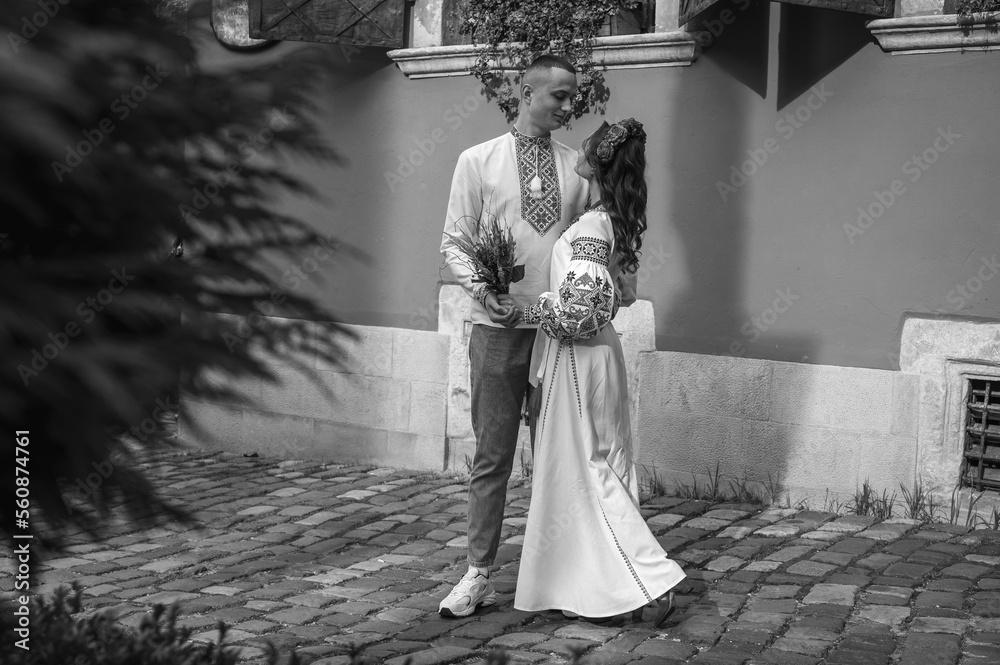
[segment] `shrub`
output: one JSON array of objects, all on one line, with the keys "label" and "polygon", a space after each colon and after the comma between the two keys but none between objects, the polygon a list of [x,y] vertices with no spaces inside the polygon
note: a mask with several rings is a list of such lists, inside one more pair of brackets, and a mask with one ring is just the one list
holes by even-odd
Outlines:
[{"label": "shrub", "polygon": [[[48,19],[35,0],[2,0],[0,10],[6,53],[0,60],[0,302],[0,420],[5,432],[29,431],[30,525],[40,539],[51,534],[38,520],[40,510],[49,524],[101,532],[109,501],[121,501],[133,521],[166,514],[181,519],[185,513],[160,501],[142,472],[130,462],[135,446],[169,445],[162,423],[185,375],[194,398],[236,397],[226,378],[275,377],[262,357],[312,372],[299,358],[312,354],[337,365],[343,328],[330,322],[319,335],[307,321],[330,321],[332,317],[275,276],[304,250],[330,245],[307,225],[274,209],[280,195],[312,196],[315,192],[283,167],[282,157],[294,156],[334,162],[337,155],[320,140],[309,117],[311,86],[322,77],[324,64],[314,50],[302,49],[254,69],[208,71],[201,67],[191,41],[155,13],[154,3],[143,0],[77,0],[50,4],[59,13]],[[0,475],[0,533],[23,530],[14,516],[15,473]],[[0,454],[14,458],[14,436],[5,436]],[[260,314],[289,317],[282,326]]]},{"label": "shrub", "polygon": [[[220,623],[220,644],[189,642],[191,629],[177,626],[178,606],[157,605],[143,620],[138,630],[132,631],[120,626],[110,612],[104,611],[81,617],[81,589],[75,583],[72,592],[61,586],[48,601],[43,597],[35,597],[30,604],[30,623],[27,649],[20,648],[15,637],[16,620],[13,607],[4,607],[0,620],[0,627],[5,638],[0,644],[0,662],[13,665],[235,665],[239,651],[224,645],[225,626]],[[272,662],[278,662],[276,653]]]}]

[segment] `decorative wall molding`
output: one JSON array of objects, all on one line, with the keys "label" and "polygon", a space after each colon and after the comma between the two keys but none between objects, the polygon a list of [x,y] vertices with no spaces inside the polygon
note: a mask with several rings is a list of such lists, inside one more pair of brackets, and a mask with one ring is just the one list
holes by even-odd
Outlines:
[{"label": "decorative wall molding", "polygon": [[884,51],[893,54],[912,54],[977,50],[991,50],[1000,49],[1000,12],[973,14],[968,20],[952,14],[881,19],[868,22],[868,27]]},{"label": "decorative wall molding", "polygon": [[[700,48],[694,34],[682,31],[672,31],[596,38],[593,56],[596,63],[610,69],[676,66],[689,66],[695,61],[700,53]],[[477,47],[470,45],[450,45],[391,50],[388,54],[407,77],[412,79],[467,75],[475,60]]]}]

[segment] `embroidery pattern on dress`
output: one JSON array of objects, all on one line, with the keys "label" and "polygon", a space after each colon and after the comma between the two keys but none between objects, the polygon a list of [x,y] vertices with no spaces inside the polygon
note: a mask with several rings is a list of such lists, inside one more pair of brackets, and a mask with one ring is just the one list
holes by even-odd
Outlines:
[{"label": "embroidery pattern on dress", "polygon": [[[520,186],[522,218],[542,236],[561,219],[562,206],[558,175],[554,150],[549,137],[533,137],[524,135],[512,128],[511,132],[515,139],[515,149]],[[537,174],[541,182],[541,198],[531,197],[531,181]]]},{"label": "embroidery pattern on dress", "polygon": [[583,236],[576,239],[571,242],[572,250],[573,248],[572,260],[587,260],[592,261],[608,268],[611,249],[611,244],[605,240],[599,238]]},{"label": "embroidery pattern on dress", "polygon": [[600,276],[594,277],[586,273],[578,275],[570,270],[559,290],[562,311],[543,309],[542,316],[542,329],[550,337],[556,339],[585,339],[595,336],[613,317],[615,288],[612,283]]},{"label": "embroidery pattern on dress", "polygon": [[560,237],[568,231],[574,224],[580,220],[584,213],[579,213],[573,217],[569,223],[560,231]]},{"label": "embroidery pattern on dress", "polygon": [[580,392],[580,384],[575,357],[575,348],[573,345],[572,341],[566,341],[569,349],[573,379],[574,383],[574,388],[578,404],[578,413],[581,419],[583,418],[582,411],[582,402]]},{"label": "embroidery pattern on dress", "polygon": [[523,311],[522,318],[524,323],[529,325],[538,324],[540,320],[541,310],[539,305],[535,304],[527,304]]},{"label": "embroidery pattern on dress", "polygon": [[547,392],[545,405],[538,423],[538,432],[537,437],[540,438],[542,429],[546,422],[546,417],[549,404],[554,386],[554,382],[553,378],[556,374],[563,346],[560,342],[553,364],[552,375],[549,380],[548,392]]},{"label": "embroidery pattern on dress", "polygon": [[631,562],[622,547],[604,511],[603,506],[598,498],[598,504],[600,508],[606,524],[618,550],[621,556],[628,568],[633,578],[646,598],[648,603],[654,600],[641,581]]}]

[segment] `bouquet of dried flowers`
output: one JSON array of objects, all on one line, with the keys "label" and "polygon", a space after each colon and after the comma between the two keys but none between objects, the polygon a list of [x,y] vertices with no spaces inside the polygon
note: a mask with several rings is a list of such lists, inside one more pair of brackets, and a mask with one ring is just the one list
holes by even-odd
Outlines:
[{"label": "bouquet of dried flowers", "polygon": [[498,216],[484,211],[484,222],[479,223],[479,232],[473,241],[469,236],[458,234],[450,235],[455,244],[465,255],[467,263],[476,275],[473,281],[484,283],[497,294],[508,294],[510,285],[524,278],[524,265],[515,265],[515,242],[510,227],[501,224]]}]

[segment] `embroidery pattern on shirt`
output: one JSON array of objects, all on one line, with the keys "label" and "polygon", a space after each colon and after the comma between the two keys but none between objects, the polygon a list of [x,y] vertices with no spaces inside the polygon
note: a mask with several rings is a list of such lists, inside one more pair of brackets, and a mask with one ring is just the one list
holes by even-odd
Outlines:
[{"label": "embroidery pattern on shirt", "polygon": [[[511,132],[515,139],[515,149],[520,187],[522,218],[542,236],[561,219],[562,205],[555,155],[550,137],[533,137],[524,135],[512,128]],[[537,174],[541,182],[541,198],[531,197],[531,181]]]},{"label": "embroidery pattern on shirt", "polygon": [[599,264],[608,268],[611,249],[610,243],[600,238],[588,237],[580,237],[570,242],[573,250],[572,260],[588,260]]},{"label": "embroidery pattern on shirt", "polygon": [[484,308],[487,295],[491,292],[491,291],[487,284],[480,284],[473,288],[474,297]]}]

